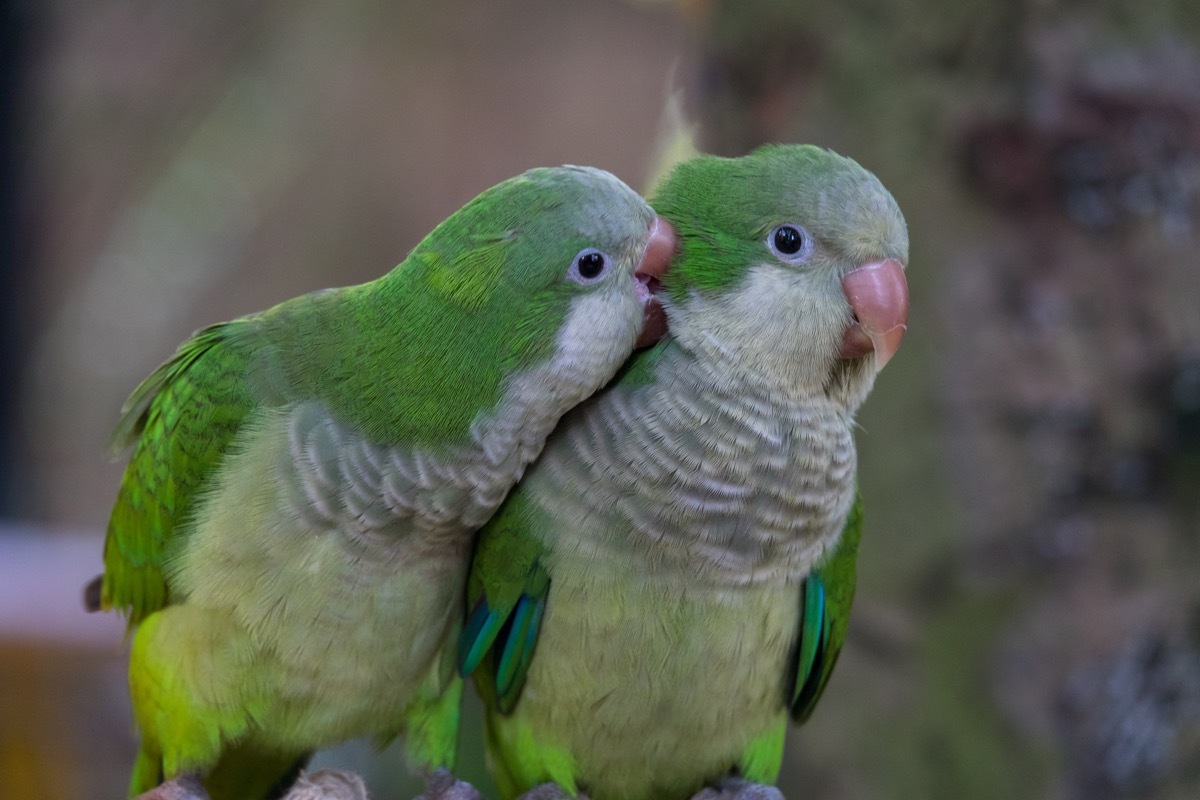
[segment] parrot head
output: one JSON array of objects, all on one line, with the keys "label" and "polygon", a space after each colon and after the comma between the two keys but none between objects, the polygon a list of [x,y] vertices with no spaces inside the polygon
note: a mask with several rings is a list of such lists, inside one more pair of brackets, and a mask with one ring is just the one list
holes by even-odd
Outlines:
[{"label": "parrot head", "polygon": [[[490,444],[489,459],[510,454],[513,436],[523,442],[520,460],[540,448],[550,427],[564,413],[606,384],[639,344],[653,343],[665,330],[655,293],[675,249],[674,231],[628,186],[604,170],[571,166],[533,169],[485,190],[434,228],[397,267],[371,282],[307,295],[303,303],[286,303],[262,317],[278,349],[253,382],[277,396],[320,397],[335,419],[355,426],[368,440],[446,452],[462,445],[476,447],[484,434],[499,436],[503,444]],[[312,335],[295,337],[290,329],[302,323]],[[381,365],[364,371],[361,364]]]},{"label": "parrot head", "polygon": [[626,340],[636,338],[639,347],[655,342],[666,330],[656,291],[676,246],[673,230],[628,186],[605,170],[587,167],[533,168],[482,193],[436,229],[411,254],[426,267],[428,282],[446,298],[484,317],[502,317],[520,320],[505,333],[515,351],[544,349],[546,334],[609,341],[628,352]]},{"label": "parrot head", "polygon": [[680,251],[663,280],[664,304],[671,333],[681,346],[728,360],[743,373],[757,374],[786,391],[807,396],[819,391],[855,407],[865,397],[877,373],[897,351],[907,326],[908,296],[904,272],[908,257],[907,227],[895,200],[875,176],[850,159],[808,144],[765,146],[742,158],[701,157],[679,164],[655,191],[650,203],[676,230]]}]

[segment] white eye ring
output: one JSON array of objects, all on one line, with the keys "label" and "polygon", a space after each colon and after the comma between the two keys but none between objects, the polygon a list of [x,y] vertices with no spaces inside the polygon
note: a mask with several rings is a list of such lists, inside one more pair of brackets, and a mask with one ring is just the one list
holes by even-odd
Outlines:
[{"label": "white eye ring", "polygon": [[573,260],[567,274],[567,278],[582,285],[593,285],[605,279],[612,269],[612,259],[601,251],[595,248],[586,248],[578,253]]},{"label": "white eye ring", "polygon": [[803,227],[794,223],[784,223],[773,228],[767,237],[767,244],[772,253],[785,262],[793,264],[803,263],[813,254],[813,239]]}]

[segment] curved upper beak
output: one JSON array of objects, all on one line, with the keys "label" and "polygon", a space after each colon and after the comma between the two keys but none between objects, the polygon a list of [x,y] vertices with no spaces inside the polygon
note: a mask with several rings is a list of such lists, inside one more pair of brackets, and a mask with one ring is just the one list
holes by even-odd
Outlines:
[{"label": "curved upper beak", "polygon": [[854,314],[854,322],[846,329],[839,354],[840,358],[858,358],[874,351],[876,368],[881,370],[895,354],[901,343],[907,328],[909,305],[908,289],[902,265],[897,259],[889,258],[881,261],[864,264],[846,275],[842,280],[842,288]]},{"label": "curved upper beak", "polygon": [[655,343],[665,335],[667,328],[666,316],[656,295],[661,277],[667,270],[670,262],[677,250],[677,238],[673,227],[660,217],[656,216],[651,224],[642,256],[634,271],[635,278],[639,284],[639,293],[643,293],[643,328],[635,346],[641,348]]}]

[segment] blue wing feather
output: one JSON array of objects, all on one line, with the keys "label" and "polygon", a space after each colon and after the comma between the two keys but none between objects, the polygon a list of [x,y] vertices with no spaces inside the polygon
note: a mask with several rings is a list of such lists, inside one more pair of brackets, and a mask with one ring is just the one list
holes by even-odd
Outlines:
[{"label": "blue wing feather", "polygon": [[800,630],[791,665],[792,672],[788,687],[787,699],[791,715],[797,722],[804,722],[812,713],[820,699],[836,664],[845,637],[856,584],[856,558],[862,530],[863,513],[861,499],[856,498],[836,547],[826,560],[805,578],[802,589]]}]

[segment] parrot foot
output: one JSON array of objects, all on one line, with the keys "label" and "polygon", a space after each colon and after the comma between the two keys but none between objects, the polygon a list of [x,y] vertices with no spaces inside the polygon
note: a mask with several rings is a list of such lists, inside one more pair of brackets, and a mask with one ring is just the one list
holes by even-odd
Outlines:
[{"label": "parrot foot", "polygon": [[418,800],[482,800],[481,794],[470,784],[464,781],[458,780],[445,768],[439,768],[427,779],[424,792],[415,799]]},{"label": "parrot foot", "polygon": [[185,774],[163,783],[151,790],[136,796],[133,800],[209,800],[209,796],[197,775],[191,774]]},{"label": "parrot foot", "polygon": [[320,770],[310,774],[302,773],[282,800],[369,800],[369,796],[362,778],[354,773],[331,770]]},{"label": "parrot foot", "polygon": [[738,778],[728,778],[715,788],[707,788],[694,795],[692,800],[784,800],[783,796],[779,789],[773,786],[751,782]]},{"label": "parrot foot", "polygon": [[587,796],[582,794],[576,796],[572,796],[556,783],[543,783],[533,788],[524,794],[520,795],[516,800],[588,800]]}]

